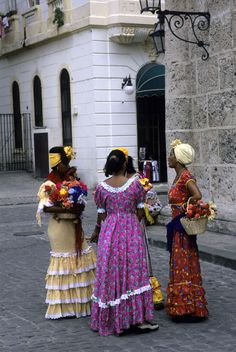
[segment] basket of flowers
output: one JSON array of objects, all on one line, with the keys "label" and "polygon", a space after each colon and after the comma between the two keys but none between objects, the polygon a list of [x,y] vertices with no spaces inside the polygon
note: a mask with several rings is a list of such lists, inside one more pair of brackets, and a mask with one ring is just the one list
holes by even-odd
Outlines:
[{"label": "basket of flowers", "polygon": [[190,197],[188,201],[186,207],[185,216],[180,219],[180,221],[184,229],[188,235],[196,235],[203,234],[205,233],[208,220],[213,220],[215,217],[217,209],[215,204],[211,201],[207,202],[200,200],[193,204],[189,203],[191,198]]}]

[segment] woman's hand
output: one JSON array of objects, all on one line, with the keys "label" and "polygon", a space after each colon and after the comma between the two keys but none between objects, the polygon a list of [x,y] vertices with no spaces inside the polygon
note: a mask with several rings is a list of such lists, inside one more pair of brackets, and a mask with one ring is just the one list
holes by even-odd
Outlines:
[{"label": "woman's hand", "polygon": [[99,242],[98,241],[100,231],[100,227],[96,226],[95,227],[95,228],[90,238],[90,242],[95,243]]},{"label": "woman's hand", "polygon": [[49,206],[51,207],[44,206],[43,211],[47,213],[55,213],[53,214],[62,213],[69,213],[68,209],[63,208],[58,206]]},{"label": "woman's hand", "polygon": [[83,210],[84,210],[85,206],[84,204],[79,204],[69,209],[70,211],[70,213],[78,215],[81,215]]},{"label": "woman's hand", "polygon": [[70,208],[65,208],[57,206],[52,206],[50,207],[44,206],[44,212],[48,213],[59,214],[63,214],[61,213],[68,214],[72,214],[81,215],[81,214],[85,207],[83,204],[78,204],[80,205]]},{"label": "woman's hand", "polygon": [[143,208],[138,208],[137,211],[137,216],[139,220],[140,222],[144,216],[145,218],[145,213]]}]

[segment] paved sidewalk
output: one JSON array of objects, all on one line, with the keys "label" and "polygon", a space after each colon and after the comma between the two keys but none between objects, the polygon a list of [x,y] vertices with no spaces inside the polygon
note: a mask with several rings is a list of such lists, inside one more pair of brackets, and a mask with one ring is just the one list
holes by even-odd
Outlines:
[{"label": "paved sidewalk", "polygon": [[[5,173],[0,173],[0,205],[37,204],[37,192],[39,187],[43,181],[42,179],[35,179],[31,173],[23,172],[9,172]],[[236,236],[212,232],[207,232],[203,235],[198,235],[198,243],[201,259],[228,267],[232,269],[236,270]],[[154,225],[156,226],[148,226],[149,243],[160,248],[165,248],[166,244],[166,230],[164,226]],[[96,217],[96,209],[90,193],[90,194],[84,216],[90,225],[88,231],[92,233],[94,221]]]},{"label": "paved sidewalk", "polygon": [[[48,242],[47,229],[47,215],[43,216],[43,228],[38,227],[35,220],[35,213],[37,205],[36,193],[42,181],[33,179],[32,174],[22,173],[0,173],[0,279],[1,286],[0,295],[1,306],[0,315],[0,352],[75,352],[134,352],[138,351],[163,352],[231,352],[235,350],[236,315],[235,296],[236,284],[234,270],[205,261],[201,261],[201,266],[204,286],[210,314],[209,319],[201,323],[174,323],[167,314],[165,310],[155,312],[155,318],[161,328],[157,331],[142,335],[131,334],[120,337],[113,336],[103,337],[90,330],[90,317],[77,319],[45,320],[45,276],[49,260],[50,247]],[[168,283],[169,261],[169,253],[163,249],[165,238],[165,227],[151,226],[147,230],[151,241],[160,248],[150,245],[150,252],[152,260],[153,273],[161,282],[164,295]],[[91,234],[96,217],[96,208],[90,192],[87,206],[84,213],[83,227],[87,234]],[[216,235],[213,241],[221,248],[225,243],[219,242],[219,236],[223,239],[222,235]],[[212,234],[200,237],[198,242],[210,240]]]},{"label": "paved sidewalk", "polygon": [[[197,241],[200,255],[201,259],[230,268],[236,270],[236,236],[206,231],[203,235],[198,235]],[[148,235],[150,244],[162,248],[166,248],[166,228],[163,226],[157,226],[148,226]]]}]

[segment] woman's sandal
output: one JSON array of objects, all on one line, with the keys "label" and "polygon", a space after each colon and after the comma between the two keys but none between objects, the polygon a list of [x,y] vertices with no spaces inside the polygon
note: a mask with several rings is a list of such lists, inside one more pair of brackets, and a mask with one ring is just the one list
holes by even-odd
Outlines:
[{"label": "woman's sandal", "polygon": [[154,309],[157,310],[161,310],[165,308],[165,306],[163,302],[159,302],[161,303],[155,303],[154,305]]},{"label": "woman's sandal", "polygon": [[138,334],[141,334],[149,332],[158,330],[159,329],[159,325],[155,322],[153,321],[149,321],[138,325],[136,325],[133,327],[133,331]]}]

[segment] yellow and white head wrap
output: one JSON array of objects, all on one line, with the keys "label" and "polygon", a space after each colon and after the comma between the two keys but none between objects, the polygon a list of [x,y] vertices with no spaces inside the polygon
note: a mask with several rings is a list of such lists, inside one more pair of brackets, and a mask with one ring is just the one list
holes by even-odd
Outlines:
[{"label": "yellow and white head wrap", "polygon": [[[52,168],[58,165],[61,161],[61,154],[59,153],[49,153],[49,160],[50,168]],[[64,146],[64,151],[68,159],[70,160],[75,158],[72,147],[70,146],[66,146],[65,148]]]},{"label": "yellow and white head wrap", "polygon": [[122,147],[117,147],[119,148],[115,148],[111,150],[118,150],[124,153],[126,160],[128,160],[128,150],[126,148]]},{"label": "yellow and white head wrap", "polygon": [[187,165],[191,164],[193,161],[195,156],[195,152],[192,146],[188,144],[184,143],[183,143],[178,139],[176,139],[170,144],[171,146],[174,150],[174,152],[176,159],[180,164]]}]

